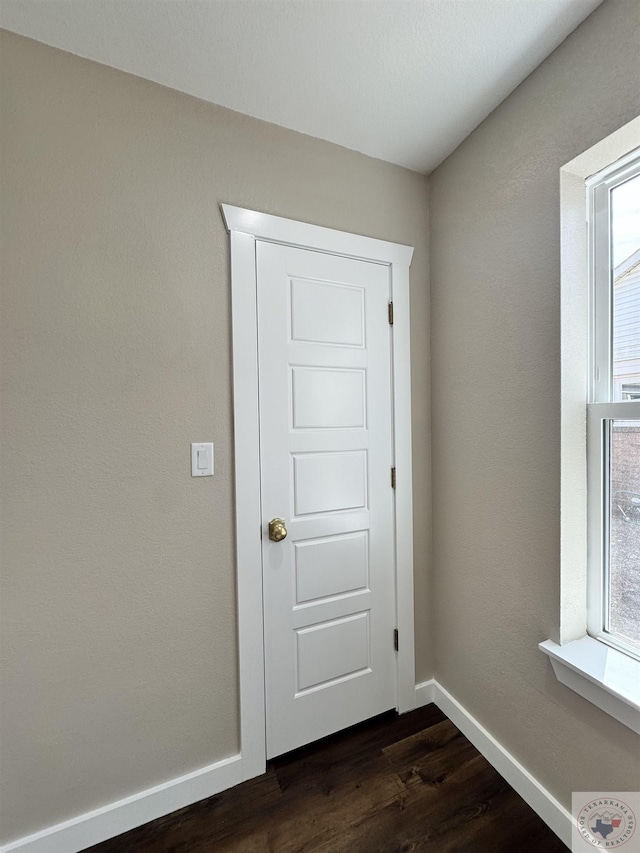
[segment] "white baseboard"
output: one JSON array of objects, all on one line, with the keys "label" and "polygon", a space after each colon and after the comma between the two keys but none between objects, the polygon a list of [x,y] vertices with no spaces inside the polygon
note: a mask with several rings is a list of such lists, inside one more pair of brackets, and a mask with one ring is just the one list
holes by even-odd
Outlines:
[{"label": "white baseboard", "polygon": [[[243,767],[242,756],[238,754],[167,782],[0,847],[0,853],[15,851],[22,853],[77,853],[84,849],[234,786],[247,778]],[[572,816],[439,682],[432,679],[415,686],[415,708],[434,702],[567,846],[571,847]]]},{"label": "white baseboard", "polygon": [[9,843],[0,848],[0,853],[15,851],[22,853],[75,853],[107,839],[111,838],[231,787],[242,781],[242,759],[238,754],[162,784],[148,789],[44,830]]},{"label": "white baseboard", "polygon": [[418,708],[434,702],[434,688],[436,683],[434,679],[429,680],[418,684],[416,684],[415,690],[415,707]]},{"label": "white baseboard", "polygon": [[570,849],[573,821],[572,816],[515,758],[508,750],[504,747],[443,687],[435,679],[416,685],[416,707],[433,701],[489,762],[565,844]]}]

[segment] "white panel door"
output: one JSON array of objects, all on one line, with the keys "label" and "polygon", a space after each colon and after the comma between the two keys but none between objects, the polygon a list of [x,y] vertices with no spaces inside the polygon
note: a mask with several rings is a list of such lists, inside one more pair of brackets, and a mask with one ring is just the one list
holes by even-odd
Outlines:
[{"label": "white panel door", "polygon": [[[393,639],[395,604],[394,543],[394,494],[391,486],[392,432],[390,330],[387,307],[390,287],[389,266],[257,241],[257,261],[263,563],[267,729],[267,757],[272,757],[396,707],[396,669]],[[284,541],[270,541],[267,526],[272,518],[284,518],[288,534]]]}]

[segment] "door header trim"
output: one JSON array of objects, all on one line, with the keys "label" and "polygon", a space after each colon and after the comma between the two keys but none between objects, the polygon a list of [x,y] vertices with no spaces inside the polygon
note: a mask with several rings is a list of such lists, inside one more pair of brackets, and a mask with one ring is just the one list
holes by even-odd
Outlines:
[{"label": "door header trim", "polygon": [[410,265],[414,251],[413,247],[340,231],[228,205],[222,203],[221,208],[226,227],[229,233],[234,232],[248,234],[258,239],[308,249],[315,249],[325,252],[386,264]]},{"label": "door header trim", "polygon": [[222,203],[221,212],[230,235],[231,258],[236,552],[241,775],[246,780],[264,773],[266,765],[266,716],[264,686],[264,663],[260,470],[259,393],[258,372],[256,239],[388,265],[390,270],[391,298],[394,304],[394,323],[391,329],[394,431],[394,461],[397,472],[395,526],[397,626],[402,636],[397,658],[397,710],[402,713],[415,708],[413,548],[409,287],[409,267],[413,254],[412,247],[299,222]]}]

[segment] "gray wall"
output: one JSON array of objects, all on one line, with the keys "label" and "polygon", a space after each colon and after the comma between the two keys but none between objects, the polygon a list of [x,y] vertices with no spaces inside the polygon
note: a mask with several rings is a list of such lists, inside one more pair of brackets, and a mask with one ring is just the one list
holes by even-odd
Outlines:
[{"label": "gray wall", "polygon": [[[2,829],[5,840],[26,834],[237,752],[238,718],[234,568],[228,240],[218,208],[221,201],[416,246],[411,274],[415,464],[416,576],[418,678],[430,677],[427,608],[427,562],[430,549],[428,363],[427,179],[417,174],[232,112],[7,33],[1,35],[3,228],[2,359],[2,526]],[[216,441],[216,476],[198,481],[190,477],[189,442]]]},{"label": "gray wall", "polygon": [[559,169],[563,164],[640,113],[640,6],[635,2],[607,0],[431,175],[431,244],[434,545],[433,608],[436,678],[568,808],[572,791],[636,790],[640,788],[639,739],[629,730],[555,681],[547,658],[536,649],[538,642],[559,634],[560,327]]}]

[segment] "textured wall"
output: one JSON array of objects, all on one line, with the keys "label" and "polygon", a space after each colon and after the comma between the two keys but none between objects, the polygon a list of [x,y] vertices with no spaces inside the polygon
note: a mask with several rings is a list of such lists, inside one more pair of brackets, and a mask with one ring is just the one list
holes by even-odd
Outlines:
[{"label": "textured wall", "polygon": [[640,113],[640,5],[626,0],[607,0],[431,175],[433,482],[435,675],[564,805],[570,806],[571,790],[637,790],[640,786],[640,741],[634,733],[555,681],[548,659],[537,650],[537,643],[559,632],[560,324],[559,169],[563,164]]},{"label": "textured wall", "polygon": [[[418,678],[430,677],[427,608],[429,397],[428,393],[427,180],[420,175],[208,104],[8,33],[1,34],[3,229],[2,380],[3,454],[2,561],[3,697],[2,721],[3,838],[23,835],[237,752],[238,725],[234,565],[228,238],[217,206],[221,201],[415,246],[412,288]],[[216,442],[216,476],[198,481],[190,478],[190,441]]]}]

